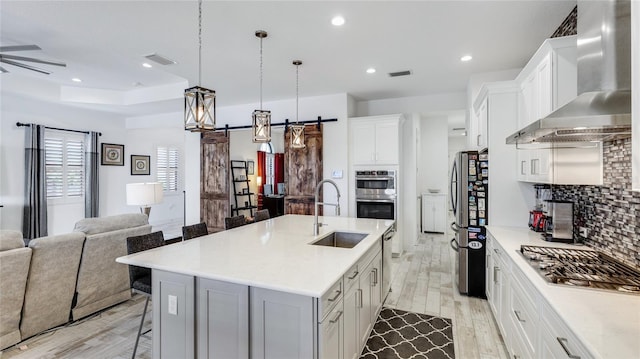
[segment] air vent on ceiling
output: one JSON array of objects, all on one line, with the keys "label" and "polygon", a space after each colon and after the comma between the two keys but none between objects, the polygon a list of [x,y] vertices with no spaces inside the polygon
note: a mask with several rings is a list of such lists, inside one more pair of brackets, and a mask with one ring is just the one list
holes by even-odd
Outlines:
[{"label": "air vent on ceiling", "polygon": [[170,59],[156,53],[154,53],[149,55],[143,56],[146,58],[159,64],[164,65],[171,65],[176,64],[176,61]]},{"label": "air vent on ceiling", "polygon": [[388,74],[391,77],[407,76],[411,74],[411,72],[410,70],[406,70],[404,71],[392,72]]}]

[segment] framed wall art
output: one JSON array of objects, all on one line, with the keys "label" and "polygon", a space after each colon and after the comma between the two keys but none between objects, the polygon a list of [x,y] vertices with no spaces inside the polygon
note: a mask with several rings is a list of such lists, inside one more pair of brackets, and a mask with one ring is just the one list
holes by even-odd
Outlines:
[{"label": "framed wall art", "polygon": [[254,175],[254,161],[247,161],[247,174],[250,175]]},{"label": "framed wall art", "polygon": [[140,155],[131,155],[131,175],[150,175],[150,156]]},{"label": "framed wall art", "polygon": [[124,145],[105,143],[101,143],[101,165],[124,166]]}]

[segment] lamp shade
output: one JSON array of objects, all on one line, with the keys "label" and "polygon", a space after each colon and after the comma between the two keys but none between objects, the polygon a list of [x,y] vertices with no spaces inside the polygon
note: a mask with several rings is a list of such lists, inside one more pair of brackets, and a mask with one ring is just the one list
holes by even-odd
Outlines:
[{"label": "lamp shade", "polygon": [[130,183],[126,185],[126,201],[128,206],[129,205],[148,206],[162,202],[163,198],[163,188],[162,183],[156,182],[152,183]]}]

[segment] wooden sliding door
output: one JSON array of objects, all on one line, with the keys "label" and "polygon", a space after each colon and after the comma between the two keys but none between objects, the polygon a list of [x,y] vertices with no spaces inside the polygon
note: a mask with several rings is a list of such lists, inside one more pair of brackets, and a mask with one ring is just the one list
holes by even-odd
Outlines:
[{"label": "wooden sliding door", "polygon": [[206,223],[210,233],[224,230],[224,218],[229,216],[229,172],[230,168],[229,163],[229,138],[222,132],[207,132],[202,135],[201,140],[201,169],[200,192],[200,213],[201,221]]},{"label": "wooden sliding door", "polygon": [[[323,170],[322,159],[323,147],[322,124],[319,129],[316,125],[306,125],[304,130],[306,147],[302,149],[298,149],[290,148],[290,131],[285,132],[285,155],[284,164],[285,182],[287,186],[285,200],[285,214],[295,214],[314,215],[314,194],[316,186],[323,179]],[[322,207],[320,207],[319,215],[322,215]],[[322,201],[322,195],[318,198]]]}]

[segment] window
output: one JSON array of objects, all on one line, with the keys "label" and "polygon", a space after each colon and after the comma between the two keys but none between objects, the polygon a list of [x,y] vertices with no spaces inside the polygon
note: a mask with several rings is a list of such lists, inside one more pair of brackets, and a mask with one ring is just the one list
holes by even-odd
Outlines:
[{"label": "window", "polygon": [[50,130],[45,130],[45,164],[47,195],[47,199],[54,199],[64,201],[76,201],[84,197],[84,181],[85,171],[84,167],[85,139],[85,135],[69,132]]},{"label": "window", "polygon": [[177,148],[171,147],[159,146],[157,149],[157,181],[163,184],[163,190],[166,192],[178,192],[179,162],[179,152]]}]

